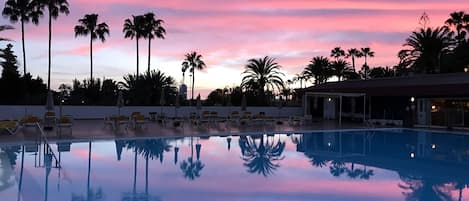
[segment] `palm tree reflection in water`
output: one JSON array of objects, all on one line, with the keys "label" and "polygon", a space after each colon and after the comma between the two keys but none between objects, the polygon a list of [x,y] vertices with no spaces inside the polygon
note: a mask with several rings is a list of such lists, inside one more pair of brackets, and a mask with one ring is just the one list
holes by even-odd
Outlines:
[{"label": "palm tree reflection in water", "polygon": [[193,146],[193,137],[191,137],[191,156],[186,160],[182,161],[180,167],[184,175],[184,177],[190,180],[194,180],[202,175],[200,173],[204,167],[205,165],[199,160],[200,155],[200,153],[198,154],[199,156],[195,162],[194,163],[193,156],[194,149]]},{"label": "palm tree reflection in water", "polygon": [[[264,135],[255,135],[251,136],[241,136],[239,139],[239,145],[241,150],[242,158],[244,161],[243,165],[247,167],[249,173],[255,173],[263,175],[265,177],[272,174],[280,166],[277,162],[284,159],[284,155],[283,157],[282,154],[285,148],[285,142],[280,142],[280,137],[276,143],[274,139],[269,139],[269,135],[264,141]],[[255,137],[259,139],[257,144]]]},{"label": "palm tree reflection in water", "polygon": [[[401,179],[404,183],[399,185],[400,188],[408,191],[402,193],[405,197],[406,201],[453,201],[457,200],[453,198],[451,192],[455,187],[451,184],[447,184],[443,181],[438,181],[438,179],[432,178],[415,178],[409,175],[400,175]],[[461,200],[461,197],[458,199]]]},{"label": "palm tree reflection in water", "polygon": [[[154,159],[159,159],[162,164],[164,152],[169,152],[171,148],[166,139],[148,139],[146,140],[138,140],[126,141],[126,145],[127,149],[133,149],[134,153],[134,160],[133,189],[131,193],[125,193],[121,200],[124,201],[157,201],[162,199],[149,195],[148,186],[148,163],[149,159],[156,160]],[[145,157],[145,193],[137,193],[136,186],[137,180],[137,155],[139,154]]]}]

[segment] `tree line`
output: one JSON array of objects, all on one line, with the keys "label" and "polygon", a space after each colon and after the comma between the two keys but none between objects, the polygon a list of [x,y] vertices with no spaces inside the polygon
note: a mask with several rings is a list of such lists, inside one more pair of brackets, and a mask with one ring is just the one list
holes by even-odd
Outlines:
[{"label": "tree line", "polygon": [[[329,57],[315,56],[306,64],[305,68],[292,79],[284,80],[285,75],[281,71],[282,66],[271,57],[253,58],[247,61],[240,85],[212,91],[204,104],[209,105],[238,105],[244,95],[249,105],[271,105],[280,99],[291,100],[296,96],[290,86],[299,82],[301,88],[309,83],[316,85],[333,80],[372,79],[384,77],[405,76],[416,74],[466,72],[469,64],[469,40],[467,34],[469,30],[469,15],[462,11],[450,14],[443,26],[434,28],[426,26],[427,14],[420,17],[423,21],[422,26],[408,37],[398,55],[400,62],[392,67],[369,67],[368,60],[376,55],[369,47],[344,49],[340,47],[332,48]],[[124,21],[122,31],[125,38],[136,39],[136,73],[125,75],[121,82],[109,79],[100,80],[93,77],[93,43],[97,40],[104,42],[109,35],[110,27],[104,22],[100,22],[98,14],[85,14],[73,29],[76,37],[83,36],[89,37],[90,59],[90,77],[82,81],[74,80],[72,85],[61,84],[55,98],[65,104],[79,104],[110,105],[115,104],[116,93],[120,90],[124,91],[126,103],[132,105],[161,105],[161,98],[167,104],[174,104],[178,93],[176,81],[159,70],[151,70],[151,40],[156,39],[164,39],[166,34],[162,19],[157,18],[154,13],[150,12],[142,15],[133,15]],[[18,62],[10,44],[1,50],[0,56],[3,68],[0,88],[5,89],[8,97],[2,99],[0,104],[38,104],[45,99],[45,94],[50,88],[51,39],[52,21],[64,14],[69,15],[69,3],[65,0],[6,0],[2,15],[12,22],[21,24],[23,60],[23,75],[18,72]],[[24,24],[31,22],[37,25],[46,13],[48,17],[49,33],[49,59],[47,85],[40,77],[34,78],[27,72],[24,31]],[[207,68],[202,55],[194,51],[186,54],[181,65],[183,81],[187,70],[191,73],[192,87],[190,101],[180,100],[182,105],[194,103],[195,71]],[[139,67],[139,39],[146,39],[148,43],[148,63],[147,70],[141,74]],[[0,26],[0,32],[14,28],[9,25]],[[360,71],[357,68],[358,58],[364,58]],[[1,37],[0,40],[9,40]]]}]

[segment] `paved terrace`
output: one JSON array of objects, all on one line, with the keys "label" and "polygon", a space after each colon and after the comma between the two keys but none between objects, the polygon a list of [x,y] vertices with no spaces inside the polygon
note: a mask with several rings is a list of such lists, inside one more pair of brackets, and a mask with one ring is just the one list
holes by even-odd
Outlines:
[{"label": "paved terrace", "polygon": [[[323,121],[303,123],[302,125],[289,125],[288,119],[281,119],[282,125],[275,122],[251,122],[246,125],[238,125],[234,123],[222,122],[217,124],[211,123],[205,123],[199,126],[193,125],[187,120],[180,127],[174,127],[170,120],[165,126],[157,122],[151,122],[146,124],[145,128],[141,129],[135,129],[131,127],[125,129],[123,125],[120,129],[115,130],[109,126],[105,126],[103,120],[75,120],[72,128],[63,128],[60,133],[56,128],[49,130],[44,131],[49,141],[64,140],[95,140],[121,138],[156,137],[169,137],[192,136],[225,135],[236,135],[261,132],[272,132],[279,133],[283,132],[302,131],[321,130],[344,129],[364,128],[364,125],[360,123],[350,123],[344,122],[340,127],[336,121]],[[35,127],[22,127],[14,135],[10,135],[6,132],[0,133],[0,143],[7,143],[23,141],[34,141],[41,136],[40,130]]]}]

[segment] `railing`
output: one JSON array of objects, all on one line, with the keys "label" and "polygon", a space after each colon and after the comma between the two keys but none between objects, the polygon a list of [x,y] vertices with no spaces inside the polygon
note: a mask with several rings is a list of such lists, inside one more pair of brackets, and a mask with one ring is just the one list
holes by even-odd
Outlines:
[{"label": "railing", "polygon": [[50,146],[49,141],[43,130],[40,125],[39,122],[36,122],[36,125],[41,134],[41,138],[44,139],[45,145],[47,145],[47,148],[48,150],[52,155],[56,162],[56,166],[57,168],[61,168],[62,167],[60,163],[61,163],[60,160],[59,160]]}]

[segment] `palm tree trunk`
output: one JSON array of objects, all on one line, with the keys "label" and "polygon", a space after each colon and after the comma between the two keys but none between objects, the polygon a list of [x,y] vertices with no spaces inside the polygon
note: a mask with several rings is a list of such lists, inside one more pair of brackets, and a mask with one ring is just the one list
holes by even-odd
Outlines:
[{"label": "palm tree trunk", "polygon": [[23,57],[23,61],[24,71],[23,76],[26,75],[26,58],[25,47],[24,26],[24,22],[22,18],[21,19],[21,24],[22,40],[22,45]]},{"label": "palm tree trunk", "polygon": [[148,70],[146,71],[150,72],[150,64],[151,50],[151,40],[149,37],[148,42]]},{"label": "palm tree trunk", "polygon": [[87,182],[87,200],[89,199],[90,191],[90,179],[91,163],[91,148],[92,144],[90,140],[89,144],[89,148],[88,163],[88,167]]},{"label": "palm tree trunk", "polygon": [[92,39],[90,36],[90,78],[92,83],[93,81],[93,56],[92,58],[93,52]]},{"label": "palm tree trunk", "polygon": [[192,97],[191,99],[193,102],[194,98],[194,90],[195,76],[195,67],[192,72]]},{"label": "palm tree trunk", "polygon": [[50,90],[50,84],[51,68],[51,39],[52,23],[52,18],[50,8],[49,9],[49,34],[48,43],[49,41],[48,48],[48,85],[47,85],[49,92]]},{"label": "palm tree trunk", "polygon": [[353,55],[352,54],[352,59],[353,71],[356,72],[355,67],[355,60]]},{"label": "palm tree trunk", "polygon": [[136,45],[137,51],[136,49],[137,58],[136,63],[137,61],[137,69],[136,74],[137,72],[137,80],[139,76],[139,45],[138,36],[136,39]]},{"label": "palm tree trunk", "polygon": [[135,147],[134,153],[135,151],[134,158],[134,172],[133,187],[133,193],[135,197],[136,191],[136,184],[137,168],[137,151]]},{"label": "palm tree trunk", "polygon": [[18,195],[17,197],[18,201],[20,201],[20,196],[22,189],[23,172],[24,168],[24,157],[25,149],[24,151],[25,147],[23,145],[22,147],[22,153],[21,158],[22,156],[21,162],[20,175],[18,185]]},{"label": "palm tree trunk", "polygon": [[149,157],[150,156],[146,155],[146,168],[145,166],[146,170],[145,168],[146,173],[145,171],[146,176],[145,185],[145,192],[148,196],[148,169]]}]

